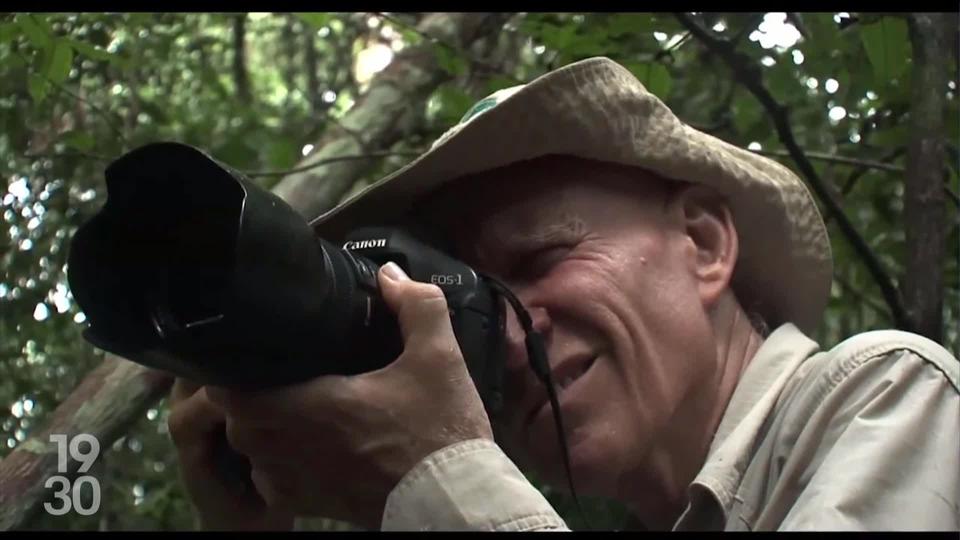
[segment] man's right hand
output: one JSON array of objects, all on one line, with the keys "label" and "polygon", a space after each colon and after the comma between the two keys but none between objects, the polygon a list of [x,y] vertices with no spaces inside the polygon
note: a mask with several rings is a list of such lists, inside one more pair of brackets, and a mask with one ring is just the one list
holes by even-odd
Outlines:
[{"label": "man's right hand", "polygon": [[222,453],[226,440],[225,430],[226,422],[224,412],[206,396],[206,388],[178,378],[169,397],[171,410],[168,422],[169,431],[177,449],[182,480],[191,499],[199,514],[202,528],[210,530],[292,530],[295,516],[281,510],[268,508],[264,501],[254,489],[243,490],[244,478],[224,478],[217,467],[223,464],[224,457]]}]

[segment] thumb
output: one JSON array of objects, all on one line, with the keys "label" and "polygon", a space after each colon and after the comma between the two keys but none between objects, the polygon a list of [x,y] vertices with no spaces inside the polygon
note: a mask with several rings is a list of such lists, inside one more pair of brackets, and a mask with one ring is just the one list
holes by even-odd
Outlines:
[{"label": "thumb", "polygon": [[379,268],[378,279],[383,297],[387,305],[397,316],[406,349],[424,345],[446,349],[451,348],[459,354],[457,343],[451,324],[446,299],[442,291],[438,286],[411,280],[400,267],[392,261]]}]

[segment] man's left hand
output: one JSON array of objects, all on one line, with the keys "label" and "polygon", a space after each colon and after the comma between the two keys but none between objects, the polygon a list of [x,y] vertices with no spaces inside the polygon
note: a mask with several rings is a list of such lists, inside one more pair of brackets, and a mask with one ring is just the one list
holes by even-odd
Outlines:
[{"label": "man's left hand", "polygon": [[227,436],[231,446],[251,459],[253,482],[268,504],[305,516],[322,516],[351,522],[374,529],[379,527],[387,496],[405,474],[430,453],[461,441],[478,438],[493,439],[490,423],[466,367],[450,323],[445,297],[437,286],[409,280],[400,269],[396,278],[391,277],[387,264],[378,275],[384,301],[397,316],[404,342],[404,351],[394,362],[379,370],[355,376],[323,376],[297,385],[257,392],[241,392],[208,387],[209,398],[223,407],[227,417]]}]

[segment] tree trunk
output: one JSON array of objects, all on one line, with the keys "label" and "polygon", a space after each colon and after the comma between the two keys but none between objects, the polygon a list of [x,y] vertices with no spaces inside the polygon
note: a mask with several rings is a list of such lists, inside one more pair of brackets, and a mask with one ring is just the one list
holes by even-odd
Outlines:
[{"label": "tree trunk", "polygon": [[[328,129],[315,146],[320,149],[297,164],[298,168],[335,156],[387,150],[406,134],[418,129],[425,119],[421,109],[429,95],[449,77],[439,66],[431,43],[425,41],[420,45],[407,48],[397,54],[392,63],[372,80],[366,93],[359,97],[352,109],[341,119],[341,127]],[[336,205],[351,188],[357,179],[370,171],[377,162],[372,159],[335,162],[288,175],[275,186],[274,191],[298,210],[306,219],[311,219]],[[454,44],[464,51],[472,43],[509,18],[507,14],[439,13],[426,16],[417,27],[420,32]]]},{"label": "tree trunk", "polygon": [[67,471],[58,471],[58,446],[50,441],[50,434],[65,434],[69,438],[82,433],[93,435],[99,441],[102,453],[137,420],[151,406],[167,392],[173,379],[167,374],[145,368],[112,355],[108,355],[101,365],[94,369],[52,414],[44,430],[33,435],[0,462],[0,531],[21,528],[38,511],[53,492],[43,485],[48,477],[62,473],[69,478],[75,476],[80,463],[68,457]]},{"label": "tree trunk", "polygon": [[[168,391],[174,379],[168,374],[150,369],[108,354],[102,364],[88,374],[70,395],[51,415],[45,430],[33,435],[0,462],[0,530],[22,529],[52,496],[53,490],[43,486],[47,478],[57,474],[57,447],[49,441],[49,434],[73,435],[87,433],[97,437],[102,453]],[[442,81],[431,46],[412,47],[396,57],[389,67],[374,77],[366,94],[360,98],[344,119],[344,124],[352,131],[363,134],[369,149],[385,148],[402,137],[409,124],[419,122],[416,104],[422,103]],[[285,177],[273,190],[308,216],[335,205],[344,192],[371,166],[364,163],[356,166],[329,166]],[[498,26],[508,16],[499,14],[433,14],[426,17],[418,29],[464,47]],[[321,149],[306,161],[358,152],[359,145],[351,134],[325,136],[317,145]],[[79,463],[69,459],[67,476],[76,474]]]},{"label": "tree trunk", "polygon": [[945,142],[946,91],[949,71],[945,59],[949,58],[950,27],[948,18],[942,14],[918,13],[907,16],[913,54],[913,70],[910,118],[910,134],[906,161],[904,211],[905,235],[907,250],[903,295],[906,311],[914,331],[936,341],[942,339],[944,282],[941,262],[944,256],[946,227],[945,218],[944,174],[946,165]]}]

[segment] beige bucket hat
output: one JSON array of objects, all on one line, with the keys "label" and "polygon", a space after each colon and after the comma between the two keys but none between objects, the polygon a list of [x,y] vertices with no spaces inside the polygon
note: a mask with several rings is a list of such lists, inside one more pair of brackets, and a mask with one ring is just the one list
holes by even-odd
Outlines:
[{"label": "beige bucket hat", "polygon": [[740,252],[732,285],[745,309],[759,313],[773,327],[790,321],[808,334],[815,331],[827,303],[832,279],[831,249],[824,222],[808,189],[796,175],[779,163],[727,143],[684,124],[628,70],[608,58],[599,57],[576,62],[542,76],[528,84],[501,90],[476,103],[459,123],[442,135],[426,153],[311,222],[319,236],[336,241],[355,227],[401,221],[420,198],[449,181],[467,175],[550,154],[563,154],[639,167],[668,178],[711,186],[729,199],[740,241]]}]

